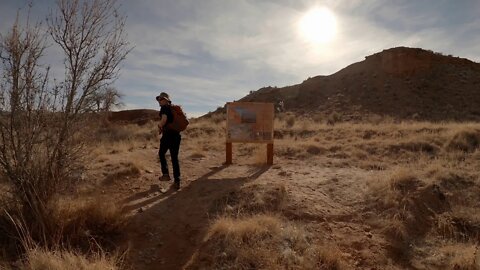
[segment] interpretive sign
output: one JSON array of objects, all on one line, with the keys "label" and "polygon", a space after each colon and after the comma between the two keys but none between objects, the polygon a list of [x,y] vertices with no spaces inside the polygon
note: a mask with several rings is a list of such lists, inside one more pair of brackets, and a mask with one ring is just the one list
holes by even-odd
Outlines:
[{"label": "interpretive sign", "polygon": [[241,102],[233,102],[231,103],[227,103],[227,142],[261,143],[273,143],[273,126],[274,108],[273,103]]},{"label": "interpretive sign", "polygon": [[267,143],[267,164],[273,164],[273,139],[274,107],[273,103],[245,102],[231,102],[227,104],[227,117],[226,140],[226,164],[232,164],[232,142],[245,143]]}]

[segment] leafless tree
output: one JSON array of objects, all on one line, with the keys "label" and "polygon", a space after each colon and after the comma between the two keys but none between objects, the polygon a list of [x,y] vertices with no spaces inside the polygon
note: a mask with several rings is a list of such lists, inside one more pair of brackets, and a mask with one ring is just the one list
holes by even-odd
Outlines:
[{"label": "leafless tree", "polygon": [[[18,16],[11,30],[5,36],[1,36],[0,45],[1,68],[0,99],[0,150],[0,166],[2,173],[11,185],[11,189],[15,199],[24,207],[23,212],[32,214],[36,220],[42,221],[41,217],[45,215],[45,207],[46,199],[50,194],[52,185],[47,184],[44,179],[51,177],[49,169],[44,165],[45,157],[49,155],[47,141],[49,131],[45,129],[46,117],[42,110],[51,101],[48,90],[48,68],[43,67],[38,63],[46,48],[46,34],[42,33],[40,24],[30,25],[29,18],[25,28],[20,27]],[[37,230],[42,231],[47,231],[43,223],[39,221]]]},{"label": "leafless tree", "polygon": [[[23,207],[23,219],[33,219],[28,228],[43,244],[47,244],[49,235],[55,229],[48,226],[48,203],[67,182],[70,172],[79,164],[81,147],[83,142],[82,131],[85,114],[95,105],[93,97],[106,88],[117,78],[120,65],[130,50],[124,31],[125,17],[118,14],[116,0],[58,0],[56,9],[47,17],[48,33],[43,32],[40,24],[31,25],[28,18],[26,25],[22,27],[18,18],[9,32],[4,36],[0,36],[0,56],[1,60],[0,79],[0,170],[12,187],[12,192]],[[53,85],[49,77],[49,68],[40,64],[45,51],[48,36],[57,44],[65,54],[65,78],[55,78]]]},{"label": "leafless tree", "polygon": [[111,111],[113,107],[119,107],[123,105],[124,104],[120,101],[123,97],[123,95],[114,87],[109,86],[109,87],[102,88],[101,90],[97,92],[92,96],[95,106],[93,110],[97,112],[103,112],[107,113]]},{"label": "leafless tree", "polygon": [[91,109],[94,101],[93,97],[103,88],[112,83],[117,77],[120,63],[124,60],[130,49],[124,33],[125,17],[120,15],[117,10],[117,0],[57,0],[57,10],[50,15],[47,20],[50,33],[55,43],[59,45],[65,54],[65,77],[60,87],[62,102],[61,101],[63,116],[62,123],[63,125],[56,149],[58,157],[62,159],[66,154],[61,150],[65,149],[65,145],[77,130],[76,125],[81,115]]}]

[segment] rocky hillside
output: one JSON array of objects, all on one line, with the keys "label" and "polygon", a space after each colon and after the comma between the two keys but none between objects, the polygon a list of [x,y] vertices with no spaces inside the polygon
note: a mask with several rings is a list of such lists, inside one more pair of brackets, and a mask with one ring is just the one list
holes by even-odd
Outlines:
[{"label": "rocky hillside", "polygon": [[300,84],[280,88],[266,87],[252,92],[239,101],[249,101],[272,102],[284,101],[286,110],[304,114],[337,115],[345,120],[358,120],[367,118],[373,115],[389,116],[395,119],[412,119],[436,121],[449,120],[465,121],[472,120],[480,120],[480,64],[466,59],[444,55],[430,51],[416,48],[396,47],[368,56],[362,61],[351,65],[329,76],[317,76],[306,80]]}]

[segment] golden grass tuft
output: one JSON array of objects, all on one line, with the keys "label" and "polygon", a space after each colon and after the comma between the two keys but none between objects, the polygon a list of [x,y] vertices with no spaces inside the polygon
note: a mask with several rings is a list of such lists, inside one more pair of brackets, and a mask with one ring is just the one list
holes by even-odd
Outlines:
[{"label": "golden grass tuft", "polygon": [[134,162],[127,162],[125,163],[121,163],[122,167],[118,170],[114,171],[107,175],[107,177],[103,180],[103,184],[109,185],[112,184],[120,179],[125,178],[138,176],[140,175],[142,170],[143,170],[143,167]]},{"label": "golden grass tuft", "polygon": [[286,222],[278,217],[269,215],[258,215],[239,219],[225,217],[217,219],[211,227],[203,245],[200,249],[193,262],[187,269],[343,269],[341,254],[336,247],[328,247],[312,242],[311,238],[302,227],[298,227]]},{"label": "golden grass tuft", "polygon": [[400,168],[393,172],[389,179],[389,185],[390,189],[394,191],[398,191],[403,194],[417,190],[417,189],[424,184],[418,178],[412,171],[405,168]]},{"label": "golden grass tuft", "polygon": [[466,152],[473,152],[480,147],[480,130],[471,128],[464,128],[455,132],[449,140],[446,145],[446,150],[458,150]]},{"label": "golden grass tuft", "polygon": [[265,185],[256,184],[252,185],[246,186],[237,191],[231,193],[215,202],[213,211],[217,213],[229,216],[239,216],[263,213],[272,213],[281,212],[284,208],[288,201],[287,192],[283,184],[275,184]]},{"label": "golden grass tuft", "polygon": [[36,249],[34,249],[27,252],[25,262],[20,266],[19,270],[114,270],[119,269],[118,265],[120,264],[119,258],[115,256],[108,256],[107,254],[103,253],[96,254],[88,257],[81,254],[65,250],[55,250],[55,251]]},{"label": "golden grass tuft", "polygon": [[93,238],[98,243],[107,245],[111,243],[112,238],[119,234],[125,224],[126,219],[122,212],[120,207],[114,202],[101,197],[93,198],[80,198],[74,199],[72,198],[57,200],[52,210],[52,221],[58,227],[64,242],[70,245],[88,249]]},{"label": "golden grass tuft", "polygon": [[453,243],[443,247],[439,250],[441,254],[445,254],[449,262],[449,266],[448,269],[463,270],[476,270],[480,269],[480,252],[478,244],[470,243]]}]

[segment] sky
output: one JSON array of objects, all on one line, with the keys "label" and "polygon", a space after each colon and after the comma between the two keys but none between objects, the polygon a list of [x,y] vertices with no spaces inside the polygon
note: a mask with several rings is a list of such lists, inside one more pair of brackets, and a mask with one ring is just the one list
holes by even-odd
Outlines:
[{"label": "sky", "polygon": [[[480,0],[324,0],[135,0],[118,0],[120,11],[127,16],[126,29],[127,37],[133,48],[122,65],[119,78],[113,84],[123,95],[124,109],[159,109],[154,97],[163,91],[169,93],[173,103],[182,105],[188,116],[195,117],[214,110],[228,102],[240,99],[253,90],[268,86],[281,87],[300,83],[309,77],[332,74],[353,63],[363,60],[365,56],[390,48],[399,46],[418,47],[469,59],[480,63]],[[25,13],[29,0],[0,0],[0,33],[4,34],[14,22],[17,10]],[[43,20],[55,5],[55,0],[33,0],[32,17]],[[304,30],[305,17],[313,10],[326,10],[335,21],[320,19],[309,23],[308,30]],[[46,57],[55,64],[62,64],[53,47]],[[325,35],[326,31],[332,35],[319,42],[311,36]]]}]

